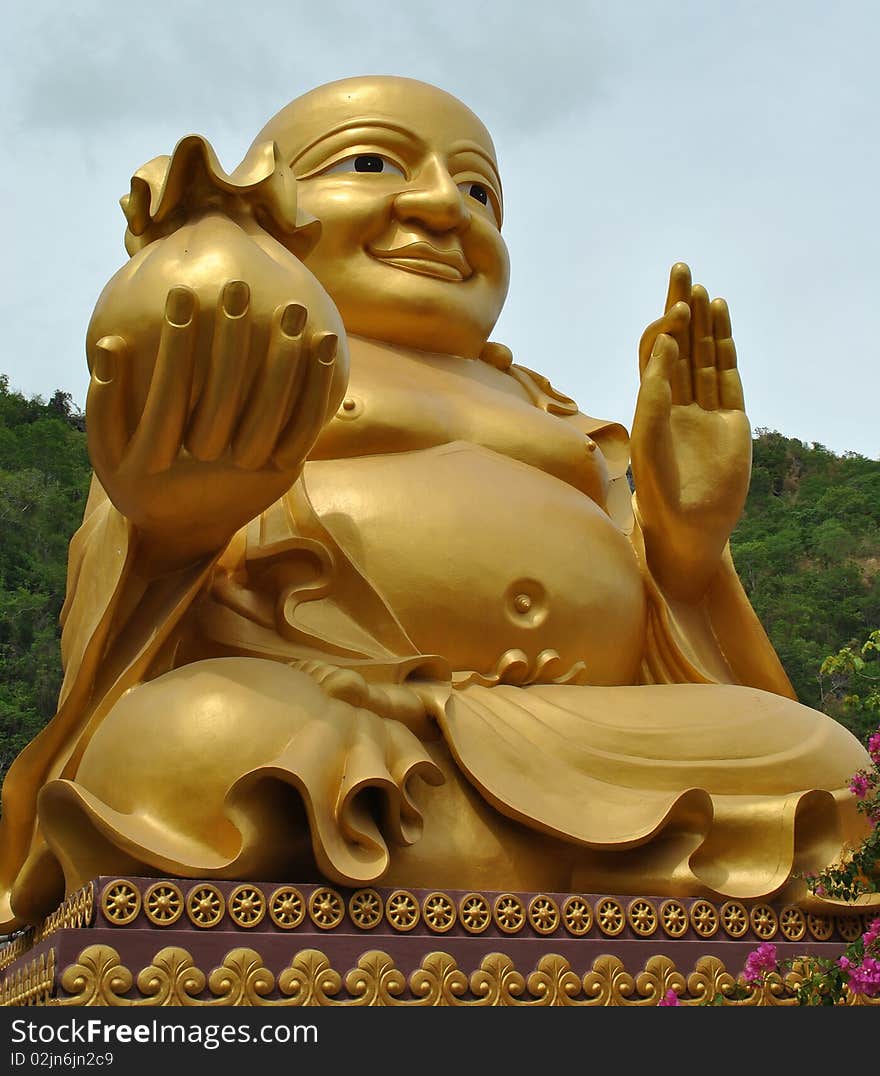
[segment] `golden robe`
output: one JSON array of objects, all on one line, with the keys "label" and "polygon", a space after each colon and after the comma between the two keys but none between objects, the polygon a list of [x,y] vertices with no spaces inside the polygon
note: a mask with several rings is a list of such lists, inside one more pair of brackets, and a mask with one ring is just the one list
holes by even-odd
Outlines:
[{"label": "golden robe", "polygon": [[666,600],[650,576],[627,478],[627,435],[621,426],[589,418],[532,370],[475,362],[463,395],[460,364],[355,339],[349,393],[290,492],[237,534],[221,555],[157,579],[141,571],[136,532],[94,480],[83,523],[71,543],[62,643],[65,676],[56,717],[16,760],[4,784],[0,847],[0,920],[6,930],[48,914],[65,894],[92,877],[115,872],[206,878],[328,878],[340,884],[539,888],[749,898],[787,894],[797,873],[825,866],[864,831],[847,782],[868,756],[843,726],[799,703],[739,583],[729,551],[700,607],[684,608]]}]

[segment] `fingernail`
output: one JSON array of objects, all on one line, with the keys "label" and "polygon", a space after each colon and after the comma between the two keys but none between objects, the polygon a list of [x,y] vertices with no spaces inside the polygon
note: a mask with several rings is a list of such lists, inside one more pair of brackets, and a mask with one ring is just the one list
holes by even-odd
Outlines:
[{"label": "fingernail", "polygon": [[338,337],[332,333],[328,333],[320,339],[315,349],[318,360],[322,365],[332,365],[335,360],[338,343]]},{"label": "fingernail", "polygon": [[249,287],[244,281],[236,280],[227,283],[223,289],[222,302],[224,312],[233,317],[240,317],[245,313],[249,302]]},{"label": "fingernail", "polygon": [[165,315],[168,322],[178,327],[184,327],[191,321],[195,306],[195,298],[193,293],[189,288],[182,286],[176,286],[169,291],[166,301]]},{"label": "fingernail", "polygon": [[283,333],[292,337],[299,335],[304,329],[307,318],[307,312],[305,307],[296,303],[290,303],[285,307],[280,320],[280,326]]}]

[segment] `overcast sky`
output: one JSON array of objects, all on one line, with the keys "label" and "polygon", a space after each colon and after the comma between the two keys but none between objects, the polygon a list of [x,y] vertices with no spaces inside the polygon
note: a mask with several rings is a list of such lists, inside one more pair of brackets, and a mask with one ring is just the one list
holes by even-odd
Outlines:
[{"label": "overcast sky", "polygon": [[495,138],[505,190],[507,239],[512,265],[511,294],[493,337],[510,345],[518,362],[544,373],[591,414],[630,424],[637,391],[637,343],[643,327],[661,313],[669,267],[678,259],[690,263],[696,280],[729,302],[751,424],[832,448],[880,458],[878,330],[880,147],[880,9],[874,0],[763,0],[516,2],[512,0],[299,0],[119,3],[114,0],[33,0],[5,8],[0,75],[2,94],[2,314],[5,328],[0,369],[25,394],[67,390],[81,407],[86,396],[85,330],[100,289],[125,259],[120,198],[137,168],[193,131],[207,137],[230,172],[267,119],[299,93],[336,78],[369,73],[398,74],[433,82],[461,99],[481,117]]}]

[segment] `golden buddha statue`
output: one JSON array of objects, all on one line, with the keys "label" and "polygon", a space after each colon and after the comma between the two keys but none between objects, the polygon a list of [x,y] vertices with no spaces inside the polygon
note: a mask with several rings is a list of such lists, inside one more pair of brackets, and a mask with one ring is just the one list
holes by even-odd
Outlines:
[{"label": "golden buddha statue", "polygon": [[727,542],[747,496],[752,448],[727,307],[674,265],[663,310],[639,343],[641,383],[632,429],[591,417],[490,337],[509,288],[499,172],[491,136],[470,109],[444,91],[407,78],[365,77],[330,83],[292,102],[268,123],[237,170],[227,176],[205,141],[192,135],[136,173],[124,200],[130,261],[108,282],[89,325],[88,439],[95,475],[82,526],[72,540],[62,645],[65,674],[57,716],[13,764],[3,789],[1,885],[5,928],[37,921],[88,878],[115,873],[223,879],[331,880],[336,883],[806,900],[803,873],[826,866],[865,831],[847,782],[869,757],[842,725],[799,703],[737,577]]}]

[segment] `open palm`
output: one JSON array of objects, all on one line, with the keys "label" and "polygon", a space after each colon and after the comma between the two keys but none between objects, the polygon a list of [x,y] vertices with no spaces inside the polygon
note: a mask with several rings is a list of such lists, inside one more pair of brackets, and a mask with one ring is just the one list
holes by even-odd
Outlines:
[{"label": "open palm", "polygon": [[714,575],[726,542],[741,513],[748,488],[751,464],[751,429],[745,411],[727,305],[723,299],[711,300],[702,285],[691,285],[690,269],[681,262],[672,268],[664,315],[645,330],[640,343],[641,383],[632,430],[632,467],[650,567],[661,586],[672,596],[698,601]]}]

